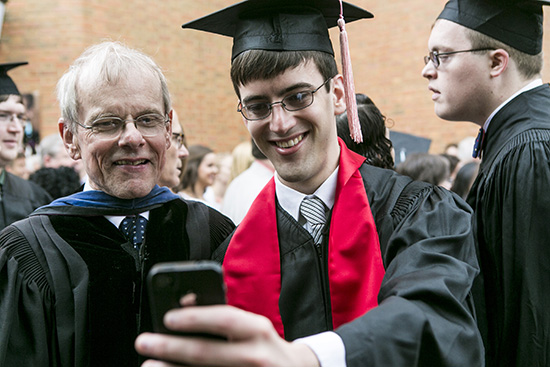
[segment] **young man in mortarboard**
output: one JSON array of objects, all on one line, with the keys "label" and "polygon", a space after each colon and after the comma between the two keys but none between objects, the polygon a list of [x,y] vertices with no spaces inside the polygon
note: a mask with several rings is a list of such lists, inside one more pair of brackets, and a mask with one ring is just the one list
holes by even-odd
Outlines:
[{"label": "young man in mortarboard", "polygon": [[428,81],[437,116],[454,121],[470,121],[482,127],[473,154],[482,159],[478,175],[467,200],[474,210],[476,243],[479,253],[481,272],[474,296],[480,328],[484,334],[488,366],[541,366],[550,364],[550,282],[548,266],[550,259],[550,227],[547,220],[550,201],[550,87],[541,81],[543,22],[542,5],[550,5],[550,1],[495,1],[453,0],[448,2],[435,23],[428,44],[430,53],[422,74]]},{"label": "young man in mortarboard", "polygon": [[57,200],[34,211],[29,217],[5,228],[0,235],[0,366],[66,367],[111,366],[137,367],[140,358],[133,347],[137,334],[152,328],[148,297],[144,285],[147,272],[157,262],[210,258],[210,254],[234,229],[233,223],[218,212],[200,203],[186,202],[166,188],[157,186],[171,139],[172,110],[167,82],[158,65],[147,55],[116,42],[103,42],[87,49],[71,66],[58,82],[58,98],[62,114],[58,125],[65,147],[73,159],[82,160],[87,176],[83,191]]},{"label": "young man in mortarboard", "polygon": [[[473,280],[478,271],[470,224],[471,214],[466,203],[446,190],[400,176],[394,172],[365,164],[365,158],[350,151],[337,136],[335,116],[345,111],[344,78],[338,73],[327,28],[335,25],[341,10],[337,1],[278,1],[255,0],[244,2],[184,26],[234,36],[231,74],[244,122],[259,148],[273,164],[277,172],[257,198],[225,248],[213,255],[217,259],[223,259],[229,306],[189,307],[169,313],[166,320],[168,328],[183,330],[202,330],[227,336],[228,341],[143,334],[136,342],[137,350],[152,357],[192,365],[225,366],[483,366],[483,346],[473,317],[469,294]],[[344,3],[344,14],[348,20],[373,17],[368,11]]]},{"label": "young man in mortarboard", "polygon": [[25,115],[26,109],[19,91],[16,85],[6,72],[18,66],[27,64],[27,62],[12,63],[0,64],[0,230],[8,225],[25,217],[37,208],[50,202],[52,199],[48,193],[35,183],[22,179],[6,171],[5,167],[16,159],[17,155],[22,149],[22,143],[24,132],[24,126],[27,120]]}]

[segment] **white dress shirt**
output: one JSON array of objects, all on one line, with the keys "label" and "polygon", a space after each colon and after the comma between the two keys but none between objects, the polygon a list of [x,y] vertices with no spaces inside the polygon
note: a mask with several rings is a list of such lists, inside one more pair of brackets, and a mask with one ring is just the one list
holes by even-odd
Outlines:
[{"label": "white dress shirt", "polygon": [[[320,363],[321,367],[346,367],[345,352],[345,347],[341,338],[334,331],[325,332],[302,338],[296,340],[293,342],[306,344],[316,355]],[[286,211],[295,219],[307,228],[309,224],[306,220],[301,220],[299,211],[300,205],[304,197],[308,196],[284,185],[279,179],[277,174],[275,174],[275,181],[276,195],[280,205]],[[338,166],[325,182],[317,189],[313,195],[319,197],[330,210],[334,204],[338,173],[339,169]]]}]

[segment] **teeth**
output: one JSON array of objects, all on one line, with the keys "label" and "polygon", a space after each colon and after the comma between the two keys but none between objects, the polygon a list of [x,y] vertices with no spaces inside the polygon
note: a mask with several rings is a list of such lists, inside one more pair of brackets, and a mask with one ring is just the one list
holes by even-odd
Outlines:
[{"label": "teeth", "polygon": [[133,161],[129,161],[121,160],[116,162],[116,165],[134,165],[132,166],[143,164],[147,161],[145,160]]},{"label": "teeth", "polygon": [[281,148],[289,148],[294,146],[300,142],[303,138],[303,135],[301,135],[295,138],[295,139],[283,142],[276,142],[276,145]]}]

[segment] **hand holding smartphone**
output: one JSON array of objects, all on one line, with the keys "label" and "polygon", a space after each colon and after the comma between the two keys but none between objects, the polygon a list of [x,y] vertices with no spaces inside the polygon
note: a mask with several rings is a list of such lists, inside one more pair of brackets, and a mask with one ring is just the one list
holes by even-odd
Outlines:
[{"label": "hand holding smartphone", "polygon": [[[210,261],[191,261],[183,262],[158,263],[151,268],[147,278],[148,289],[154,332],[182,335],[182,333],[169,330],[164,326],[163,319],[166,312],[172,309],[182,307],[181,300],[185,296],[198,306],[204,305],[225,304],[225,286],[223,280],[222,268],[218,263]],[[217,337],[212,335],[198,334],[191,334],[195,336],[208,337]]]}]

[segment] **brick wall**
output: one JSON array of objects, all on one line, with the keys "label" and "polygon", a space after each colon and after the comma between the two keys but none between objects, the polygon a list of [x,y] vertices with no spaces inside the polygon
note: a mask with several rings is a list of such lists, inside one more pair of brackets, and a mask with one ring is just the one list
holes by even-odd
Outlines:
[{"label": "brick wall", "polygon": [[[200,143],[208,145],[218,151],[229,151],[238,143],[249,138],[236,109],[237,102],[229,78],[231,39],[197,31],[180,29],[182,23],[232,4],[238,0],[168,0],[156,1],[134,0],[121,1],[103,0],[8,0],[0,45],[0,62],[27,60],[30,65],[16,69],[10,73],[22,92],[34,93],[40,113],[37,122],[43,136],[57,131],[59,111],[55,97],[55,83],[74,59],[88,46],[106,39],[118,40],[152,55],[165,71],[173,98],[174,107],[183,121],[190,144]],[[357,91],[368,94],[393,122],[392,129],[426,137],[432,139],[432,152],[440,152],[447,143],[459,141],[466,136],[476,134],[477,128],[471,123],[442,121],[435,116],[426,81],[420,76],[431,25],[444,4],[444,0],[358,0],[353,2],[375,13],[375,19],[347,24]],[[550,57],[546,57],[544,81],[550,80]],[[545,31],[550,34],[550,11],[546,10]],[[336,50],[338,47],[338,33],[334,29],[331,34]],[[550,42],[545,41],[545,53],[550,56]]]}]

